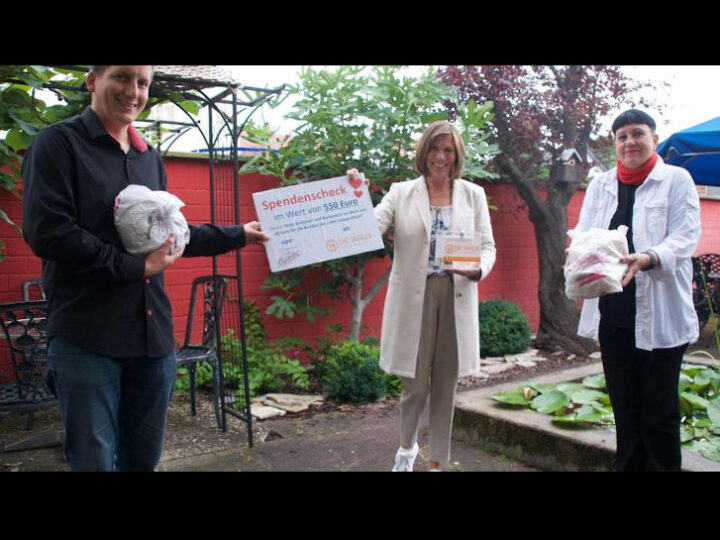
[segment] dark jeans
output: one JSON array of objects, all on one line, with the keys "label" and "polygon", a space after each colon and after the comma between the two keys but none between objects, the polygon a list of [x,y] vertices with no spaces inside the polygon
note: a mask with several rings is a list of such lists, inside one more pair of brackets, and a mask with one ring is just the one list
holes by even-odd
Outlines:
[{"label": "dark jeans", "polygon": [[158,358],[114,359],[93,354],[60,338],[52,338],[48,348],[48,383],[59,399],[65,433],[65,453],[72,471],[153,471],[159,461],[163,447],[167,413],[176,374],[176,354]]},{"label": "dark jeans", "polygon": [[678,386],[681,363],[688,344],[673,348],[646,351],[635,348],[634,330],[600,325],[599,336],[603,366],[611,402],[613,407],[617,432],[617,448],[616,471],[679,471],[681,467],[680,420]]}]

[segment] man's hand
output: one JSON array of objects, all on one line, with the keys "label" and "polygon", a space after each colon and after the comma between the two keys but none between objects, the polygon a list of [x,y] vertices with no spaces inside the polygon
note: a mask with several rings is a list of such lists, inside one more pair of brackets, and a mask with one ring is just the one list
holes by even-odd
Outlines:
[{"label": "man's hand", "polygon": [[259,222],[255,221],[246,223],[244,226],[245,236],[246,245],[253,244],[261,244],[269,240],[269,237],[266,233],[262,232]]},{"label": "man's hand", "polygon": [[[351,179],[356,178],[360,181],[360,174],[358,170],[354,168],[350,169],[349,168],[346,172],[347,176]],[[364,182],[368,187],[369,185],[369,180],[365,179]]]},{"label": "man's hand", "polygon": [[160,273],[182,256],[184,250],[184,246],[171,255],[170,251],[175,241],[175,235],[171,234],[163,245],[156,250],[149,253],[145,258],[145,272],[144,277],[146,278]]}]

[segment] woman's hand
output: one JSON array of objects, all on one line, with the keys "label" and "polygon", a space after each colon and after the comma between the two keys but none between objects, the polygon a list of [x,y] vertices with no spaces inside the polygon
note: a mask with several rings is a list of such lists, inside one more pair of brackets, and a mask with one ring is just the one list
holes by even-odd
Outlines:
[{"label": "woman's hand", "polygon": [[625,287],[634,277],[638,272],[644,270],[650,266],[651,260],[649,255],[645,253],[635,253],[622,257],[619,260],[620,263],[628,264],[628,268],[622,280],[622,287]]},{"label": "woman's hand", "polygon": [[479,281],[482,276],[482,269],[474,270],[452,269],[447,269],[448,272],[464,276],[473,281]]}]

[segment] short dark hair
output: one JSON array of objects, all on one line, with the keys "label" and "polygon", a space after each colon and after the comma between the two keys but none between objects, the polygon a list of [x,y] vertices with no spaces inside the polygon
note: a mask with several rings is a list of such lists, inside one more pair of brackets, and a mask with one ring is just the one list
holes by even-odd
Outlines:
[{"label": "short dark hair", "polygon": [[656,124],[652,117],[651,117],[645,112],[635,109],[630,109],[620,114],[614,121],[611,128],[614,135],[619,128],[632,124],[643,124],[649,126],[654,133],[656,128]]},{"label": "short dark hair", "polygon": [[[106,65],[90,65],[89,67],[89,71],[92,71],[98,75],[102,75],[108,66]],[[151,71],[154,72],[154,66],[151,66]]]}]

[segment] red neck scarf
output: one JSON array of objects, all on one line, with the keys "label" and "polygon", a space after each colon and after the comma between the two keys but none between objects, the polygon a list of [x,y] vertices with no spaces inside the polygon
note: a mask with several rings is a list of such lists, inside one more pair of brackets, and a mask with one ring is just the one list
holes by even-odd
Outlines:
[{"label": "red neck scarf", "polygon": [[142,139],[140,135],[135,128],[130,124],[127,129],[131,144],[138,152],[142,153],[146,151],[148,147],[146,142]]},{"label": "red neck scarf", "polygon": [[655,165],[658,157],[658,154],[654,152],[651,158],[646,163],[635,169],[630,170],[624,167],[621,161],[617,160],[617,174],[620,181],[625,184],[636,185],[643,183]]}]

